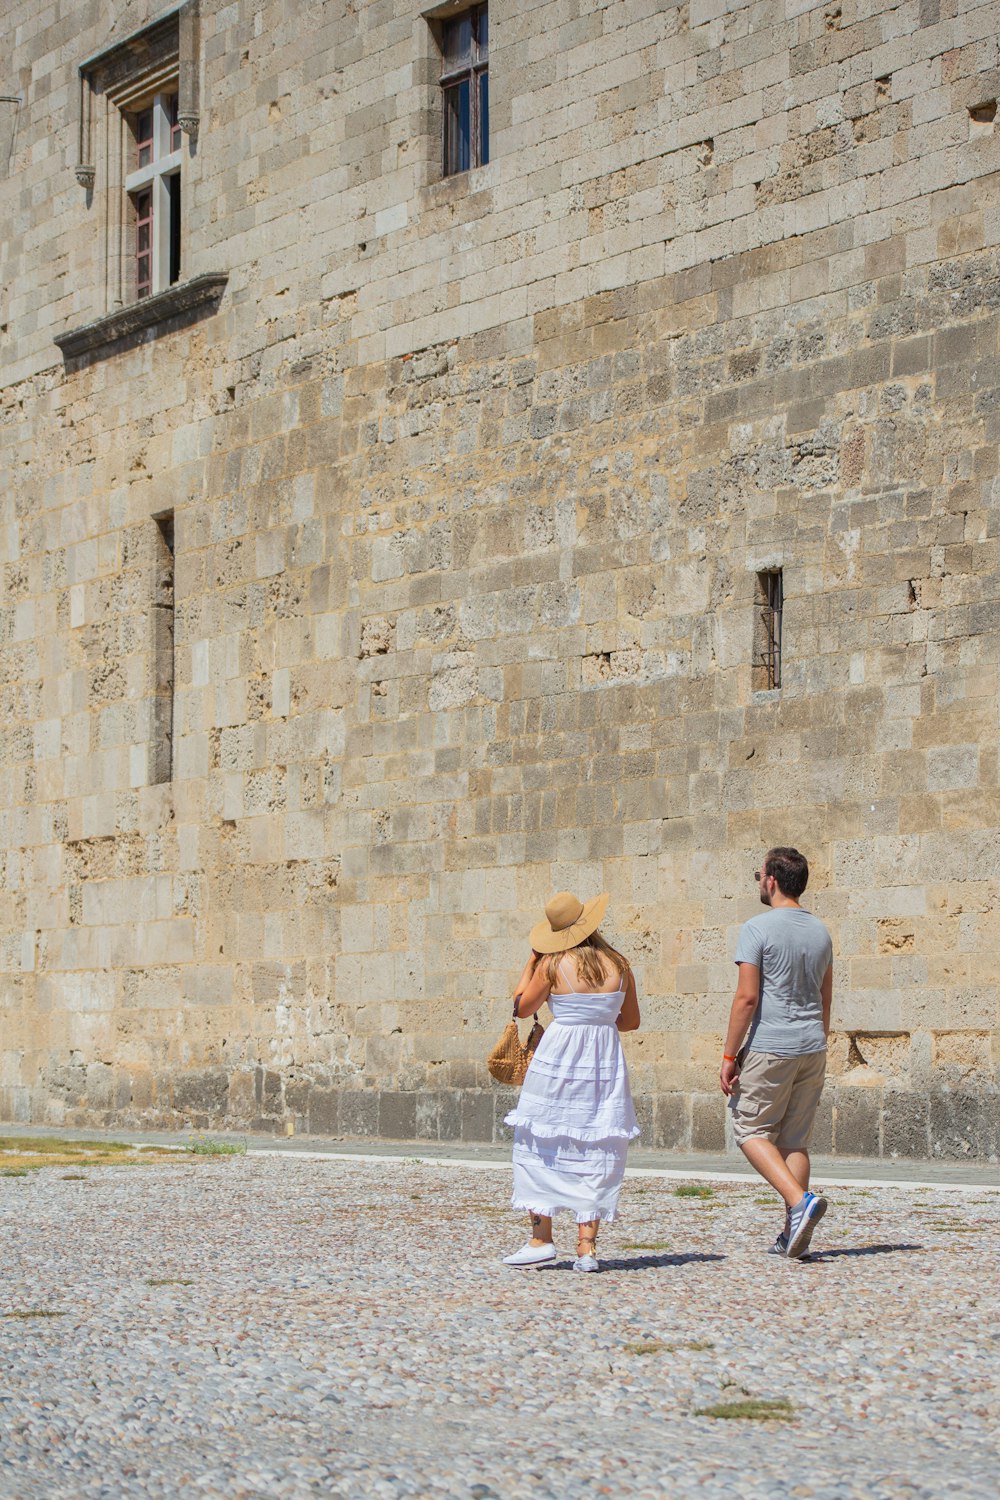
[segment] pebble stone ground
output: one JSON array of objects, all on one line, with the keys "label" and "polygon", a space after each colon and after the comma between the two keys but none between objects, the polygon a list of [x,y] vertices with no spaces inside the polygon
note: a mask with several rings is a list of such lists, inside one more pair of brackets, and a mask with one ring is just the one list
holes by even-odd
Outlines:
[{"label": "pebble stone ground", "polygon": [[[811,1260],[796,1265],[765,1255],[778,1218],[766,1188],[719,1183],[710,1198],[677,1196],[675,1181],[629,1178],[619,1221],[602,1234],[603,1273],[574,1274],[569,1255],[545,1272],[509,1272],[497,1258],[523,1238],[505,1171],[394,1162],[236,1157],[133,1167],[49,1168],[0,1181],[3,1287],[0,1299],[0,1494],[20,1500],[90,1500],[95,1497],[458,1497],[468,1500],[565,1500],[569,1497],[777,1497],[995,1500],[997,1494],[1000,1348],[997,1296],[1000,1195],[935,1189],[835,1188]],[[716,1419],[698,1410],[749,1397],[790,1402],[788,1421]]]}]

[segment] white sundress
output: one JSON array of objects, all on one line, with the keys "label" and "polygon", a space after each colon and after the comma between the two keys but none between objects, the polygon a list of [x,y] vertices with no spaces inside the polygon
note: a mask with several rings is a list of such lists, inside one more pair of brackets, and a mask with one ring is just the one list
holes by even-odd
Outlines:
[{"label": "white sundress", "polygon": [[616,1022],[626,994],[622,988],[612,992],[552,994],[549,1001],[553,1016],[529,1064],[517,1107],[506,1116],[505,1123],[514,1127],[512,1207],[550,1217],[562,1210],[575,1214],[576,1223],[614,1219],[623,1178],[629,1141],[640,1134]]}]

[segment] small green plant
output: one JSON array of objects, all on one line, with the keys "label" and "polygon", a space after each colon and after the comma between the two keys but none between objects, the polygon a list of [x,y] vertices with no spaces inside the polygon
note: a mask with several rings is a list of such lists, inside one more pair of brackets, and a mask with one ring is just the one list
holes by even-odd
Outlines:
[{"label": "small green plant", "polygon": [[26,1309],[3,1314],[4,1319],[17,1319],[21,1320],[51,1318],[61,1317],[67,1314],[63,1311],[48,1309]]},{"label": "small green plant", "polygon": [[25,1177],[29,1175],[29,1169],[25,1167],[9,1167],[0,1169],[0,1176],[7,1177]]},{"label": "small green plant", "polygon": [[789,1401],[783,1397],[773,1400],[751,1398],[747,1400],[723,1402],[707,1407],[696,1409],[694,1415],[722,1419],[773,1421],[785,1421],[794,1419],[794,1409]]},{"label": "small green plant", "polygon": [[707,1199],[714,1197],[715,1193],[713,1188],[706,1184],[682,1184],[674,1189],[674,1195],[680,1197]]},{"label": "small green plant", "polygon": [[702,1352],[713,1349],[715,1345],[712,1341],[704,1340],[698,1340],[675,1343],[669,1343],[658,1340],[651,1340],[646,1342],[631,1343],[624,1346],[626,1352],[638,1355],[644,1355],[657,1353],[696,1352]]},{"label": "small green plant", "polygon": [[655,1242],[628,1242],[622,1247],[626,1250],[641,1251],[665,1251],[671,1248],[668,1242],[659,1241]]},{"label": "small green plant", "polygon": [[86,1181],[88,1180],[85,1174],[79,1173],[65,1173],[61,1175],[61,1180],[76,1181]]},{"label": "small green plant", "polygon": [[967,1234],[984,1232],[986,1226],[957,1225],[938,1223],[929,1227],[935,1232],[944,1233]]},{"label": "small green plant", "polygon": [[185,1149],[191,1154],[211,1156],[224,1156],[242,1154],[246,1154],[246,1144],[235,1144],[200,1138],[193,1141]]},{"label": "small green plant", "polygon": [[185,1286],[189,1286],[194,1284],[193,1280],[189,1279],[173,1277],[163,1277],[159,1278],[146,1278],[146,1284],[151,1287],[157,1287],[173,1285]]}]

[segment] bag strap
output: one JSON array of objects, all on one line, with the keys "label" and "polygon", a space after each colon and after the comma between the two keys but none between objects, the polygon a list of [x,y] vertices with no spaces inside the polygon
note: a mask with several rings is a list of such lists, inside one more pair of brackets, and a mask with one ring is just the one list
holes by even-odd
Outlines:
[{"label": "bag strap", "polygon": [[519,1019],[519,1003],[522,995],[519,993],[515,995],[513,1003],[513,1012],[512,1019],[516,1020]]}]

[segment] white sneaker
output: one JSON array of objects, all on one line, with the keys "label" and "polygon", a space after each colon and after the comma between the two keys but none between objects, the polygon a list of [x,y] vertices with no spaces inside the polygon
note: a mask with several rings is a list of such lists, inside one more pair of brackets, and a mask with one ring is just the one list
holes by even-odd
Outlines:
[{"label": "white sneaker", "polygon": [[584,1272],[596,1272],[600,1269],[598,1260],[594,1254],[586,1254],[578,1257],[574,1260],[573,1267],[574,1270]]},{"label": "white sneaker", "polygon": [[503,1264],[515,1267],[525,1267],[540,1266],[553,1262],[556,1258],[556,1250],[554,1244],[533,1245],[529,1241],[519,1250],[510,1255],[503,1258]]}]

